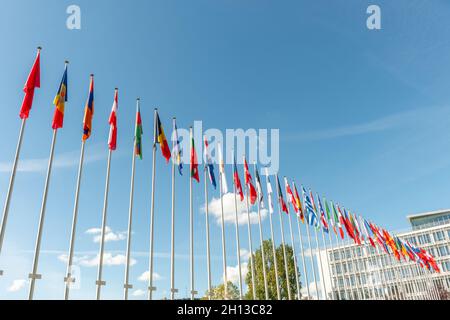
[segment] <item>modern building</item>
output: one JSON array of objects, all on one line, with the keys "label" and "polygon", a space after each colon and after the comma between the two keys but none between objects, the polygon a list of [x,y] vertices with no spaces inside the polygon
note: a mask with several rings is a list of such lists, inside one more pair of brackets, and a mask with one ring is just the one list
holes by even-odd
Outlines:
[{"label": "modern building", "polygon": [[[450,210],[440,210],[432,212],[411,215],[407,217],[412,227],[410,231],[397,234],[400,238],[425,249],[434,256],[442,273],[438,273],[425,270],[410,260],[398,262],[392,255],[387,255],[384,251],[376,249],[367,244],[359,246],[348,242],[344,243],[337,241],[339,245],[320,251],[323,264],[324,279],[320,279],[322,286],[322,295],[325,291],[329,298],[338,299],[441,299],[448,298],[450,290]],[[316,254],[316,262],[319,260]]]}]

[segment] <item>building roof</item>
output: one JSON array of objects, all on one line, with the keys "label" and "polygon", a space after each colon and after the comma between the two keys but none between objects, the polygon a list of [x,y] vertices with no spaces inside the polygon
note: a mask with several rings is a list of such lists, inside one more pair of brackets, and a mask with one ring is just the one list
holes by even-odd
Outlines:
[{"label": "building roof", "polygon": [[423,213],[413,214],[407,216],[407,218],[409,221],[420,218],[429,217],[431,216],[443,214],[450,213],[450,209],[442,209],[440,210],[432,211]]}]

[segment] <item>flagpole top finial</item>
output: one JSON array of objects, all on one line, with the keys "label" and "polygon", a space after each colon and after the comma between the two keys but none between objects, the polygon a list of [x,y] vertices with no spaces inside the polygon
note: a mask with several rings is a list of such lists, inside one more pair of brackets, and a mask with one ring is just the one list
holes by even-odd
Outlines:
[{"label": "flagpole top finial", "polygon": [[39,45],[37,48],[38,51],[41,51],[42,49],[41,45],[40,47]]},{"label": "flagpole top finial", "polygon": [[176,117],[171,118],[174,120],[176,120]]},{"label": "flagpole top finial", "polygon": [[115,91],[118,91],[118,88],[116,86]]},{"label": "flagpole top finial", "polygon": [[154,108],[154,111],[158,111],[158,108]]},{"label": "flagpole top finial", "polygon": [[140,101],[140,97],[139,97],[135,100]]},{"label": "flagpole top finial", "polygon": [[65,64],[69,64],[69,61],[67,60],[65,60]]}]

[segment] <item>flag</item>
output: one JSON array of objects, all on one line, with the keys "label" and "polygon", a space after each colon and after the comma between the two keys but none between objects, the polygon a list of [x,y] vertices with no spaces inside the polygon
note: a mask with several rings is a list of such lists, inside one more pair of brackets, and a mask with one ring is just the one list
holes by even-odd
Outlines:
[{"label": "flag", "polygon": [[286,212],[284,213],[289,213],[288,209],[284,200],[283,192],[282,191],[279,180],[278,175],[276,175],[277,188],[278,192],[278,199],[279,205],[281,209],[281,211]]},{"label": "flag", "polygon": [[173,133],[172,137],[173,153],[173,159],[178,167],[179,174],[182,175],[183,164],[181,159],[182,155],[182,150],[180,142],[178,136],[178,131],[175,118],[173,118]]},{"label": "flag", "polygon": [[244,197],[241,183],[238,172],[236,163],[236,159],[234,159],[234,172],[233,176],[234,180],[234,184],[236,189],[236,193],[238,193],[240,197],[240,201],[244,201]]},{"label": "flag", "polygon": [[329,205],[329,204],[326,198],[323,198],[325,205],[325,212],[326,210],[327,219],[330,224],[331,225],[333,230],[336,235],[337,233],[336,226],[333,219]]},{"label": "flag", "polygon": [[116,87],[115,92],[114,100],[109,120],[110,128],[109,137],[108,141],[109,149],[113,151],[116,150],[117,142],[117,119],[118,99],[118,90]]},{"label": "flag", "polygon": [[83,135],[82,140],[85,141],[90,137],[92,129],[92,120],[94,113],[94,80],[93,75],[91,75],[90,80],[89,94],[88,97],[85,107],[85,111],[83,121]]},{"label": "flag", "polygon": [[357,222],[357,220],[353,218],[353,216],[349,211],[349,221],[353,230],[354,239],[359,246],[361,244],[359,228]]},{"label": "flag", "polygon": [[191,147],[190,166],[191,178],[195,179],[198,183],[200,180],[199,181],[198,163],[197,154],[195,149],[195,145],[194,138],[192,135],[192,131],[191,134]]},{"label": "flag", "polygon": [[303,210],[303,206],[299,195],[296,186],[295,182],[293,182],[294,194],[295,201],[298,209],[298,215],[302,222],[303,224],[305,221],[305,219]]},{"label": "flag", "polygon": [[228,193],[228,186],[226,178],[225,169],[224,158],[223,160],[221,144],[219,142],[218,144],[218,148],[219,164],[219,168],[220,176],[222,184],[222,193],[224,194]]},{"label": "flag", "polygon": [[309,190],[309,194],[312,206],[313,209],[317,216],[317,207],[316,207],[313,195],[311,189]]},{"label": "flag", "polygon": [[308,223],[312,226],[315,226],[317,223],[317,219],[316,214],[314,210],[313,205],[304,187],[302,185],[301,190],[302,188],[302,194],[305,206],[305,212],[307,219]]},{"label": "flag", "polygon": [[245,184],[247,185],[249,193],[250,201],[252,205],[255,204],[255,203],[257,199],[257,193],[255,188],[252,182],[252,178],[250,173],[249,170],[248,164],[244,155],[244,170]]},{"label": "flag", "polygon": [[341,239],[344,239],[344,232],[342,228],[342,223],[341,221],[342,219],[340,215],[340,211],[339,214],[333,202],[331,202],[335,224],[336,225],[337,225],[339,229],[339,233],[341,237]]},{"label": "flag", "polygon": [[143,156],[142,151],[142,138],[143,132],[141,116],[140,111],[139,100],[138,103],[136,114],[135,134],[135,156],[138,156],[141,160]]},{"label": "flag", "polygon": [[366,219],[365,219],[361,217],[362,221],[363,219],[363,224],[366,235],[366,236],[369,240],[370,243],[372,247],[376,247],[376,246],[372,238],[373,236],[373,231],[371,229],[369,224]]},{"label": "flag", "polygon": [[284,177],[285,187],[286,192],[288,201],[292,206],[293,207],[295,212],[298,214],[298,207],[297,202],[292,191],[290,186],[286,177]]},{"label": "flag", "polygon": [[268,201],[269,213],[273,213],[274,211],[273,203],[272,200],[272,196],[273,190],[271,184],[269,175],[268,170],[269,169],[265,168],[266,180],[267,195]]},{"label": "flag", "polygon": [[64,115],[65,104],[68,100],[67,89],[68,89],[67,84],[67,62],[65,68],[62,79],[55,97],[53,103],[56,106],[52,123],[52,128],[56,130],[63,127],[63,123]]},{"label": "flag", "polygon": [[26,119],[29,117],[29,113],[32,107],[33,100],[34,96],[34,92],[35,88],[40,88],[40,49],[38,49],[37,55],[35,59],[34,63],[31,69],[26,82],[24,86],[23,90],[25,94],[21,107],[20,112],[20,119]]},{"label": "flag", "polygon": [[321,220],[323,229],[327,234],[328,232],[329,227],[326,219],[325,212],[322,205],[320,198],[318,194],[316,194],[318,201],[319,211],[321,215]]},{"label": "flag", "polygon": [[262,208],[264,208],[263,193],[261,181],[258,168],[257,167],[255,163],[255,177],[257,193],[259,194],[259,200],[258,200]]},{"label": "flag", "polygon": [[156,136],[156,140],[155,142],[159,143],[163,157],[165,158],[168,163],[171,157],[171,153],[162,125],[158,112],[156,112],[156,126],[155,130]]},{"label": "flag", "polygon": [[[349,237],[355,241],[356,241],[355,238],[354,232],[347,212],[345,208],[343,208],[343,215],[341,215],[343,219],[343,223]],[[340,210],[339,206],[338,209],[339,210]],[[342,214],[342,211],[341,212]]]},{"label": "flag", "polygon": [[212,161],[208,152],[208,142],[205,135],[204,140],[205,148],[204,152],[206,164],[209,175],[210,180],[212,185],[213,185],[214,189],[216,189],[216,182],[214,172],[214,167]]}]

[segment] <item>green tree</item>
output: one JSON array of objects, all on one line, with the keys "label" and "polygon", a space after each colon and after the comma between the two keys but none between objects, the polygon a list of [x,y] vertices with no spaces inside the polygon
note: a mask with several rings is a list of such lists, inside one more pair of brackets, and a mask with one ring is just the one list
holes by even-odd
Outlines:
[{"label": "green tree", "polygon": [[[225,298],[225,288],[224,283],[223,283],[219,285],[211,288],[211,299],[216,300],[224,300]],[[227,284],[227,293],[228,291],[227,298],[229,300],[238,300],[239,298],[239,290],[237,286],[231,282],[229,281]],[[201,299],[204,300],[208,299],[208,292],[206,292],[204,297]]]},{"label": "green tree", "polygon": [[[265,264],[268,286],[269,300],[277,300],[277,293],[274,262],[272,242],[270,239],[263,241],[263,243],[265,258]],[[261,248],[258,248],[253,256],[254,261],[256,266],[255,270],[256,296],[257,299],[265,299],[264,278],[262,264],[262,255]],[[283,247],[281,245],[276,248],[276,257],[281,298],[288,300],[288,295],[286,277],[283,251]],[[297,295],[297,290],[295,272],[295,267],[292,247],[288,245],[285,245],[286,253],[291,294],[293,300]],[[248,268],[248,272],[245,279],[248,289],[248,290],[245,296],[246,299],[253,299],[252,289],[251,266],[250,260],[249,258]]]}]

